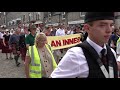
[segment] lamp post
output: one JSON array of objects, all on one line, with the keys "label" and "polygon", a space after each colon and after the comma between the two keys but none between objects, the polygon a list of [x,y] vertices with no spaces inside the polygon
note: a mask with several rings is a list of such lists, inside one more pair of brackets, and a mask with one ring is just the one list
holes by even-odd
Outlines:
[{"label": "lamp post", "polygon": [[5,12],[3,12],[4,22],[4,26],[5,24]]},{"label": "lamp post", "polygon": [[60,23],[60,15],[62,14],[59,14],[59,25]]},{"label": "lamp post", "polygon": [[33,14],[33,22],[35,20],[34,15],[34,11]]},{"label": "lamp post", "polygon": [[6,12],[3,12],[4,18],[4,25],[6,25]]},{"label": "lamp post", "polygon": [[31,13],[29,13],[29,24],[31,20]]},{"label": "lamp post", "polygon": [[65,24],[68,25],[68,12],[66,12],[65,15]]}]

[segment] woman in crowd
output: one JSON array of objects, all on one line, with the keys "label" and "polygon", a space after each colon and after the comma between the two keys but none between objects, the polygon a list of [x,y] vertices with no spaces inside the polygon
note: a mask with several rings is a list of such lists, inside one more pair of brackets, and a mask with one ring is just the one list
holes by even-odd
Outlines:
[{"label": "woman in crowd", "polygon": [[21,29],[20,37],[19,42],[20,50],[21,58],[25,63],[25,59],[27,48],[26,49],[25,37],[26,33],[25,33],[24,29]]},{"label": "woman in crowd", "polygon": [[3,47],[3,33],[4,32],[0,31],[0,49],[4,48]]},{"label": "woman in crowd", "polygon": [[47,38],[45,34],[44,33],[40,33],[36,36],[35,41],[35,45],[33,46],[29,46],[29,49],[27,50],[25,63],[25,67],[26,77],[29,78],[48,78],[52,72],[57,66],[56,62],[55,61],[54,57],[52,53],[50,45],[47,44]]},{"label": "woman in crowd", "polygon": [[12,51],[14,56],[16,66],[19,67],[20,66],[20,62],[18,62],[20,55],[20,48],[19,44],[20,36],[20,29],[18,28],[16,28],[14,33],[12,33],[14,34],[10,36],[9,43],[9,48],[13,50]]},{"label": "woman in crowd", "polygon": [[[8,48],[10,47],[9,46],[8,42],[10,37],[9,30],[6,30],[5,34],[3,36],[3,45],[4,45],[2,49],[2,53],[6,53],[6,59],[14,59],[12,57],[12,52],[11,54],[12,50]],[[10,57],[8,58],[8,53],[10,53]]]}]

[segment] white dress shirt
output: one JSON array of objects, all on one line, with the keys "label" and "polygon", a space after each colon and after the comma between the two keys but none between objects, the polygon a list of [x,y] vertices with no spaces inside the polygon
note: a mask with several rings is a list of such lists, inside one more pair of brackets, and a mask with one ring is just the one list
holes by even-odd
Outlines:
[{"label": "white dress shirt", "polygon": [[0,32],[0,39],[3,39],[3,36],[4,34]]},{"label": "white dress shirt", "polygon": [[[51,77],[54,78],[76,78],[74,77],[84,78],[88,77],[89,71],[88,65],[84,54],[81,47],[74,47],[70,49],[69,49],[62,59],[59,63],[57,68],[52,72]],[[87,42],[92,46],[93,46],[95,50],[96,50],[99,55],[100,55],[100,53],[103,48],[98,45],[92,41],[88,38],[87,37]],[[116,54],[114,50],[112,49],[111,49],[115,56],[116,58]],[[106,45],[104,45],[105,50],[106,49]]]},{"label": "white dress shirt", "polygon": [[118,62],[120,62],[120,56],[118,56],[117,59]]},{"label": "white dress shirt", "polygon": [[69,30],[68,32],[67,30],[67,35],[69,35],[75,33],[71,30]]},{"label": "white dress shirt", "polygon": [[65,34],[65,30],[64,29],[60,29],[60,27],[56,32],[56,36],[64,36]]},{"label": "white dress shirt", "polygon": [[116,43],[118,44],[116,45],[117,47],[116,48],[116,52],[119,56],[120,54],[120,41]]}]

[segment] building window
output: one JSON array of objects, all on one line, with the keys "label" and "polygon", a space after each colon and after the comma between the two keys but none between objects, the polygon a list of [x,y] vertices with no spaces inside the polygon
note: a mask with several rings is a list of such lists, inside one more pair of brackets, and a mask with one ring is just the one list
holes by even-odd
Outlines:
[{"label": "building window", "polygon": [[12,25],[16,25],[16,21],[14,20],[12,20]]},{"label": "building window", "polygon": [[4,24],[6,24],[6,18],[4,16]]},{"label": "building window", "polygon": [[26,16],[24,14],[23,16],[23,22],[25,22],[25,20]]},{"label": "building window", "polygon": [[3,12],[3,15],[6,15],[6,12]]},{"label": "building window", "polygon": [[10,27],[12,25],[12,21],[10,21]]},{"label": "building window", "polygon": [[17,25],[20,23],[20,20],[18,20],[16,21]]},{"label": "building window", "polygon": [[42,13],[38,12],[38,20],[40,20],[41,16],[41,14]]},{"label": "building window", "polygon": [[62,15],[62,20],[65,20],[65,14],[67,13],[63,12]]},{"label": "building window", "polygon": [[49,12],[48,15],[48,22],[51,22],[51,12]]},{"label": "building window", "polygon": [[9,26],[11,26],[11,22],[9,20],[8,25]]},{"label": "building window", "polygon": [[38,20],[38,14],[36,12],[36,20]]},{"label": "building window", "polygon": [[30,23],[31,19],[31,15],[32,17],[31,13],[28,13],[29,21]]},{"label": "building window", "polygon": [[80,17],[84,17],[86,12],[80,12]]},{"label": "building window", "polygon": [[8,21],[7,25],[10,26],[10,23]]},{"label": "building window", "polygon": [[16,21],[17,26],[18,25],[21,24],[21,18],[17,18]]},{"label": "building window", "polygon": [[40,12],[36,12],[36,20],[40,20]]}]

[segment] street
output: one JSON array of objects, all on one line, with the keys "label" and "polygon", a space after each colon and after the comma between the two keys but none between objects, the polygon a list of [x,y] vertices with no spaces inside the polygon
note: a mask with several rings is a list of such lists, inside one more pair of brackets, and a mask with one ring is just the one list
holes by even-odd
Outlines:
[{"label": "street", "polygon": [[[0,49],[0,79],[1,78],[26,78],[25,75],[24,64],[22,60],[20,59],[22,58],[19,58],[19,62],[21,63],[19,67],[16,67],[15,60],[14,59],[12,60],[8,59],[7,61],[5,54],[3,52],[2,54]],[[56,60],[56,55],[54,55],[55,57]],[[65,54],[65,53],[66,52],[62,53]]]},{"label": "street", "polygon": [[16,67],[15,62],[14,58],[13,60],[8,60],[10,59],[6,60],[5,57],[6,59],[5,54],[1,53],[1,49],[0,51],[0,78],[25,78],[25,73],[23,61],[19,58],[20,64],[21,62],[20,67]]}]

